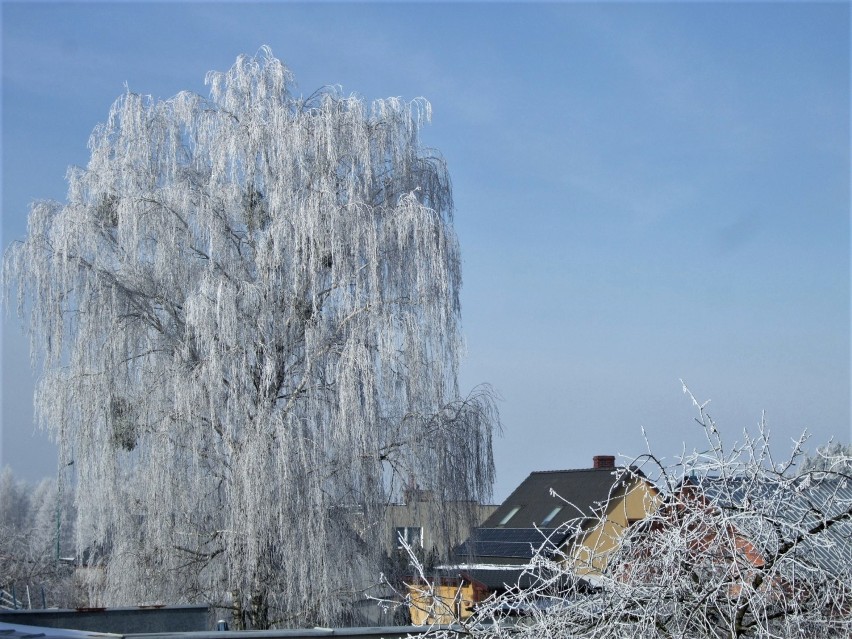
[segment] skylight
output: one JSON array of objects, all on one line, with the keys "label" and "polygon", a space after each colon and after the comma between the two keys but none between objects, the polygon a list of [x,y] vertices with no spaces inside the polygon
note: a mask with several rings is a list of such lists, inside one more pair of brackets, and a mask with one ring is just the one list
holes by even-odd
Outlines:
[{"label": "skylight", "polygon": [[557,506],[543,519],[540,525],[544,527],[549,525],[553,520],[558,513],[562,510],[563,506]]},{"label": "skylight", "polygon": [[498,526],[503,526],[507,524],[521,508],[521,506],[515,506],[509,513],[500,520]]}]

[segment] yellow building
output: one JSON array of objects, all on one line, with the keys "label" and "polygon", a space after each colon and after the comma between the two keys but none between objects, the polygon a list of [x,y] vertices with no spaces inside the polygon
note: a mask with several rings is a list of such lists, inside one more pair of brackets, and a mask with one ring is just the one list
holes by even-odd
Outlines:
[{"label": "yellow building", "polygon": [[575,574],[589,577],[593,583],[594,577],[601,574],[606,567],[610,555],[618,546],[627,528],[655,512],[660,504],[660,495],[658,489],[637,470],[624,468],[620,469],[622,474],[613,485],[608,500],[599,506],[597,516],[588,517],[581,522],[579,531],[566,540],[563,546],[566,562],[572,562]]},{"label": "yellow building", "polygon": [[546,553],[574,563],[575,574],[586,576],[591,584],[606,566],[607,558],[630,525],[655,511],[659,501],[659,491],[637,468],[616,467],[614,456],[599,455],[593,458],[593,467],[585,469],[533,472],[455,551],[451,563],[440,567],[434,576],[432,594],[424,594],[423,585],[414,584],[410,587],[412,623],[449,623],[453,618],[466,619],[477,603],[493,593],[498,593],[516,585],[522,587],[534,577],[526,569],[535,553]]}]

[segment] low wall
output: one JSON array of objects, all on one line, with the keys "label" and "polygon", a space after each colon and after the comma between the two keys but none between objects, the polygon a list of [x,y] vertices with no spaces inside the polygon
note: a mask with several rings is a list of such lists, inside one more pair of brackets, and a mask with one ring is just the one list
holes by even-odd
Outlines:
[{"label": "low wall", "polygon": [[[104,634],[83,630],[14,624],[0,620],[0,636],[16,639],[39,637],[46,639],[91,639],[95,637],[102,639],[312,639],[320,637],[335,637],[341,639],[415,639],[429,630],[423,627],[408,626],[403,627],[339,628],[333,629],[321,628],[294,630],[246,631],[182,631],[152,633]],[[458,634],[459,639],[468,633],[462,632]],[[448,627],[440,627],[446,631]]]},{"label": "low wall", "polygon": [[208,607],[203,605],[186,605],[188,606],[138,607],[95,609],[55,609],[0,611],[0,622],[11,624],[110,633],[123,635],[128,634],[181,632],[210,630],[213,626],[213,618]]},{"label": "low wall", "polygon": [[124,637],[124,639],[312,639],[316,637],[334,637],[358,639],[405,639],[409,637],[414,638],[436,628],[447,629],[447,626],[434,626],[430,628],[425,626],[386,626],[375,628],[311,628],[292,630],[249,630],[229,632],[195,632],[178,637],[167,632],[161,635],[147,635],[143,637]]},{"label": "low wall", "polygon": [[278,630],[226,631],[215,631],[200,633],[193,633],[179,636],[167,633],[156,635],[137,635],[122,639],[312,639],[322,637],[333,637],[341,639],[405,639],[409,637],[415,638],[431,629],[421,626],[391,626],[385,627],[325,628]]}]

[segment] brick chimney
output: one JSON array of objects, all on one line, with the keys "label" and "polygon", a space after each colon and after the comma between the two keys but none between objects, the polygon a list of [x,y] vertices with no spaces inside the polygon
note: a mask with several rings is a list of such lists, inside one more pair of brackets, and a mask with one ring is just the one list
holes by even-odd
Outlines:
[{"label": "brick chimney", "polygon": [[597,455],[593,457],[593,469],[608,469],[615,468],[615,457],[610,455]]}]

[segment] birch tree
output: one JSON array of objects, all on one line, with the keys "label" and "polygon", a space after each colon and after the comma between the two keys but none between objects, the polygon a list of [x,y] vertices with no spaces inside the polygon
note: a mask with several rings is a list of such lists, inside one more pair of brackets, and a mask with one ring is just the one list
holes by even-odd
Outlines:
[{"label": "birch tree", "polygon": [[493,480],[491,438],[497,417],[487,388],[463,397],[458,392],[460,256],[454,229],[450,179],[442,157],[420,144],[419,130],[431,118],[428,101],[391,98],[371,103],[327,87],[306,98],[295,95],[291,72],[264,47],[255,57],[241,56],[229,71],[208,73],[209,98],[187,92],[162,101],[127,91],[91,135],[89,165],[69,170],[67,202],[40,201],[31,206],[27,239],[6,251],[6,288],[17,287],[19,312],[29,328],[33,352],[44,368],[36,393],[37,420],[52,433],[77,472],[78,549],[104,568],[99,605],[203,601],[233,609],[235,627],[332,623],[345,621],[347,605],[377,574],[383,507],[412,481],[447,503],[487,499]]}]

